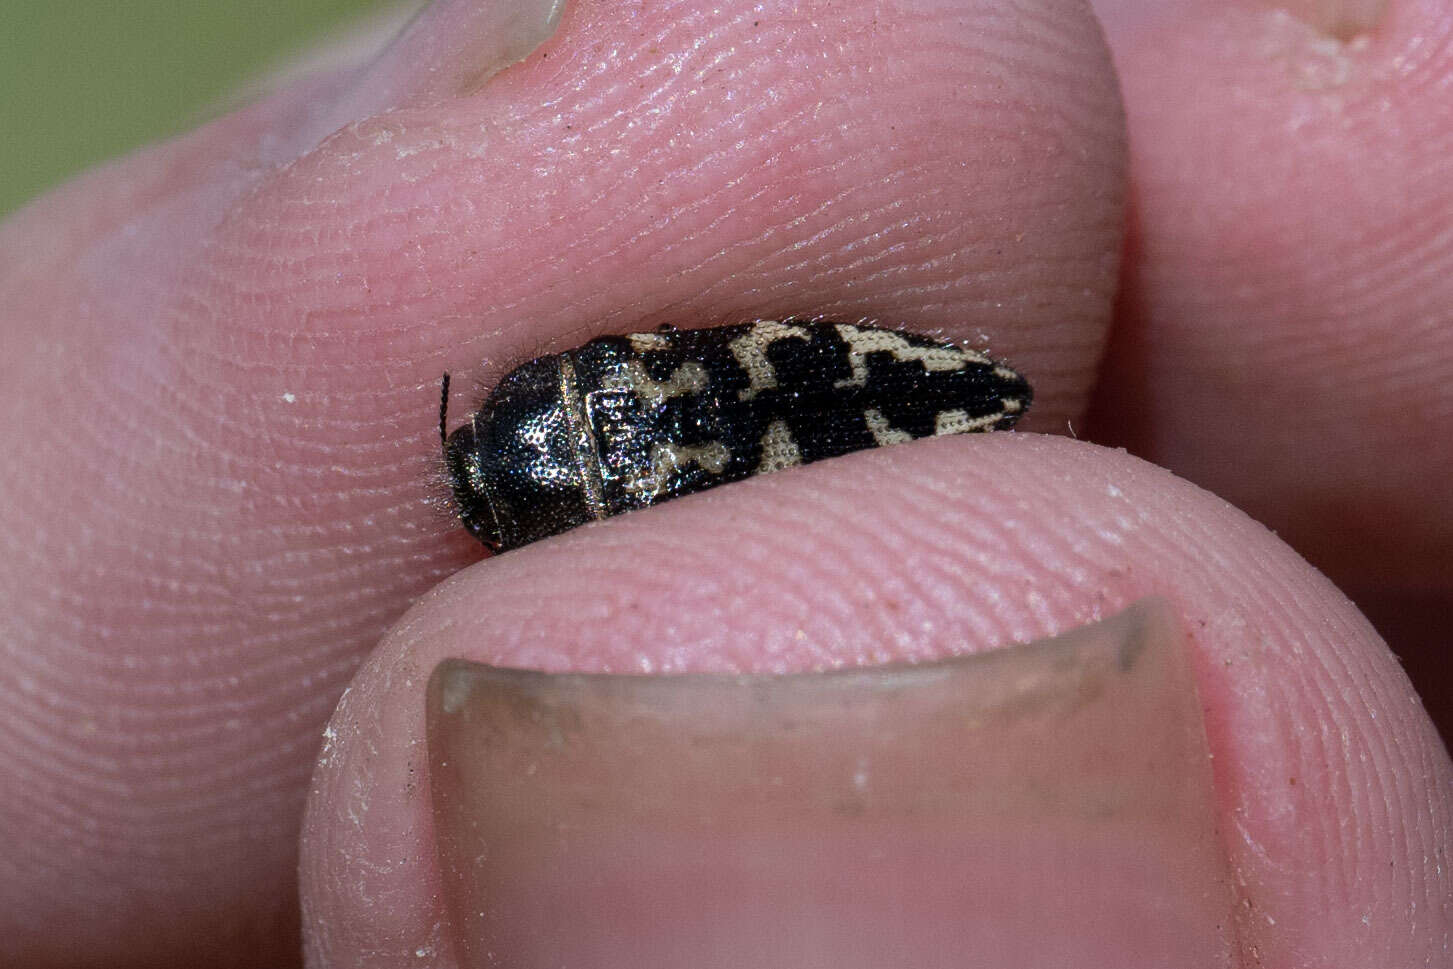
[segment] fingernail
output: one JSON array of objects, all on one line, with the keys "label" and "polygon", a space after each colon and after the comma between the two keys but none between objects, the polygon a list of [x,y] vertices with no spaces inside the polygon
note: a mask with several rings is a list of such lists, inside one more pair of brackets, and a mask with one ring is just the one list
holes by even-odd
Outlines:
[{"label": "fingernail", "polygon": [[937,663],[779,676],[552,675],[449,660],[435,670],[428,693],[428,741],[439,862],[462,967],[689,966],[698,969],[992,965],[998,967],[1209,967],[1229,964],[1232,897],[1214,819],[1210,764],[1200,710],[1178,622],[1165,602],[1148,599],[1105,621],[1051,639]]},{"label": "fingernail", "polygon": [[360,69],[358,80],[317,124],[324,133],[403,104],[471,94],[501,70],[525,58],[552,36],[562,15],[566,0],[435,0],[418,13],[374,59]]}]

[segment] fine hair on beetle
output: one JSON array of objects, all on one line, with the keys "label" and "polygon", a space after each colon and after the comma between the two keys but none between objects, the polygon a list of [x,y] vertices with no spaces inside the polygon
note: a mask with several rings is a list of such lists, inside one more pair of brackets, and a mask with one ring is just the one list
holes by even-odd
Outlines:
[{"label": "fine hair on beetle", "polygon": [[[451,393],[460,382],[454,378],[451,372],[445,371],[440,379],[439,422],[440,446],[434,452],[428,481],[426,502],[435,521],[449,534],[457,533],[460,525],[459,509],[450,472],[443,449],[449,433],[448,418],[451,407]],[[469,405],[464,412],[469,420],[482,409],[496,386],[521,362],[567,351],[569,346],[560,348],[560,338],[553,340],[538,339],[531,341],[533,349],[512,354],[505,358],[517,363],[503,363],[497,357],[486,357],[467,380]]]},{"label": "fine hair on beetle", "polygon": [[458,504],[444,450],[448,433],[447,423],[450,407],[450,392],[453,382],[451,375],[447,370],[442,376],[439,394],[439,421],[438,426],[439,444],[433,452],[425,501],[433,518],[445,534],[454,535],[459,531],[459,515]]}]

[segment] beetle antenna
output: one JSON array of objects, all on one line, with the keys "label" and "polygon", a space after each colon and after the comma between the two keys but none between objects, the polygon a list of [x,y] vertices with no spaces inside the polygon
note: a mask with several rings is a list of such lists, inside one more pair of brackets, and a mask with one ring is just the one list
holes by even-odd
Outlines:
[{"label": "beetle antenna", "polygon": [[439,420],[439,430],[441,445],[447,446],[446,426],[449,397],[450,375],[446,371],[442,378]]}]

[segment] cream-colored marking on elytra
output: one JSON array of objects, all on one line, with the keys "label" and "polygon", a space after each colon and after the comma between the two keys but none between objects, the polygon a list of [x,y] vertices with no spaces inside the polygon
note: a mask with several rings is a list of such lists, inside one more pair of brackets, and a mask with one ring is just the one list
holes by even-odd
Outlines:
[{"label": "cream-colored marking on elytra", "polygon": [[670,333],[656,332],[629,333],[626,338],[635,352],[646,352],[669,349],[671,345]]},{"label": "cream-colored marking on elytra", "polygon": [[996,365],[993,371],[994,375],[1006,380],[1017,380],[1021,379],[1020,375],[1013,370],[1002,365]]},{"label": "cream-colored marking on elytra", "polygon": [[1023,409],[1024,403],[1022,399],[1018,398],[1006,398],[1001,401],[1002,410],[1004,414],[1015,414],[1020,413]]},{"label": "cream-colored marking on elytra", "polygon": [[659,405],[667,399],[705,391],[709,384],[709,375],[701,363],[690,360],[679,365],[665,381],[657,381],[651,378],[640,360],[629,360],[624,367],[609,374],[602,381],[603,389],[615,391],[624,390],[633,393],[642,400],[653,405]]},{"label": "cream-colored marking on elytra", "polygon": [[768,473],[803,464],[801,453],[785,421],[779,419],[771,422],[761,440],[761,459],[754,473]]},{"label": "cream-colored marking on elytra", "polygon": [[912,435],[907,432],[892,427],[886,417],[878,410],[871,408],[864,410],[863,414],[868,428],[878,446],[886,446],[904,443],[912,440]]},{"label": "cream-colored marking on elytra", "polygon": [[835,382],[835,387],[866,386],[868,374],[866,356],[876,352],[888,352],[896,359],[903,362],[918,361],[929,372],[960,371],[967,363],[988,364],[992,362],[985,355],[951,344],[921,346],[912,344],[901,334],[887,330],[862,328],[849,324],[835,324],[837,331],[848,345],[852,377]]},{"label": "cream-colored marking on elytra", "polygon": [[668,486],[670,476],[694,463],[711,474],[719,474],[724,471],[731,457],[730,450],[718,440],[701,445],[685,445],[670,443],[653,445],[650,472],[633,478],[625,484],[625,490],[629,493],[654,499],[660,496]]},{"label": "cream-colored marking on elytra", "polygon": [[991,427],[1003,418],[1002,412],[972,418],[962,409],[939,411],[935,419],[934,435],[944,435],[969,433],[982,430],[987,427]]},{"label": "cream-colored marking on elytra", "polygon": [[811,334],[802,327],[790,326],[777,321],[757,321],[746,334],[731,341],[728,346],[741,367],[748,373],[749,387],[739,391],[738,398],[744,401],[754,398],[761,390],[777,387],[776,373],[766,355],[767,346],[779,340],[791,338],[810,341]]}]

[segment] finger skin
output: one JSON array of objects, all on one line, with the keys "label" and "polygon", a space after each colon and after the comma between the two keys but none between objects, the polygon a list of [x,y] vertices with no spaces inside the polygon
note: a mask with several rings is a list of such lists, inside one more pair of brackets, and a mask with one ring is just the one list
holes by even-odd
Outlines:
[{"label": "finger skin", "polygon": [[1114,83],[1097,28],[1083,3],[924,2],[860,8],[798,3],[730,10],[699,3],[573,5],[549,46],[472,94],[440,93],[423,84],[441,65],[422,61],[381,116],[358,120],[297,154],[295,134],[317,118],[325,84],[124,163],[20,214],[0,235],[0,311],[8,347],[0,380],[8,461],[0,485],[0,643],[0,831],[0,961],[8,966],[283,965],[295,960],[295,840],[308,776],[326,717],[364,655],[414,598],[480,553],[430,502],[439,447],[433,433],[439,375],[447,369],[488,380],[526,358],[610,331],[807,312],[891,320],[983,345],[1034,375],[1040,402],[1030,420],[1055,427],[1084,406],[1108,318],[1121,232],[1123,141]]},{"label": "finger skin", "polygon": [[1453,329],[1447,325],[1453,269],[1453,184],[1445,177],[1453,130],[1453,104],[1445,94],[1453,71],[1453,10],[1433,0],[1290,4],[1199,2],[1150,3],[1099,0],[1126,97],[1132,149],[1132,225],[1120,318],[1090,423],[1095,440],[1121,445],[1218,493],[1275,529],[1367,608],[1400,652],[1429,654],[1427,693],[1453,716],[1445,619],[1453,597],[1453,506],[1447,499],[1453,467]]},{"label": "finger skin", "polygon": [[467,569],[432,592],[402,619],[359,674],[332,721],[304,826],[302,874],[311,966],[396,966],[417,950],[419,966],[453,966],[433,853],[423,721],[425,685],[434,666],[446,656],[553,671],[783,671],[942,657],[1054,634],[1103,617],[1148,594],[1171,600],[1189,636],[1214,761],[1217,809],[1240,900],[1240,965],[1253,966],[1435,965],[1453,928],[1449,871],[1438,863],[1453,842],[1453,767],[1397,662],[1345,597],[1269,532],[1217,498],[1125,454],[1057,438],[1015,433],[917,442],[764,477],[584,528]]}]

